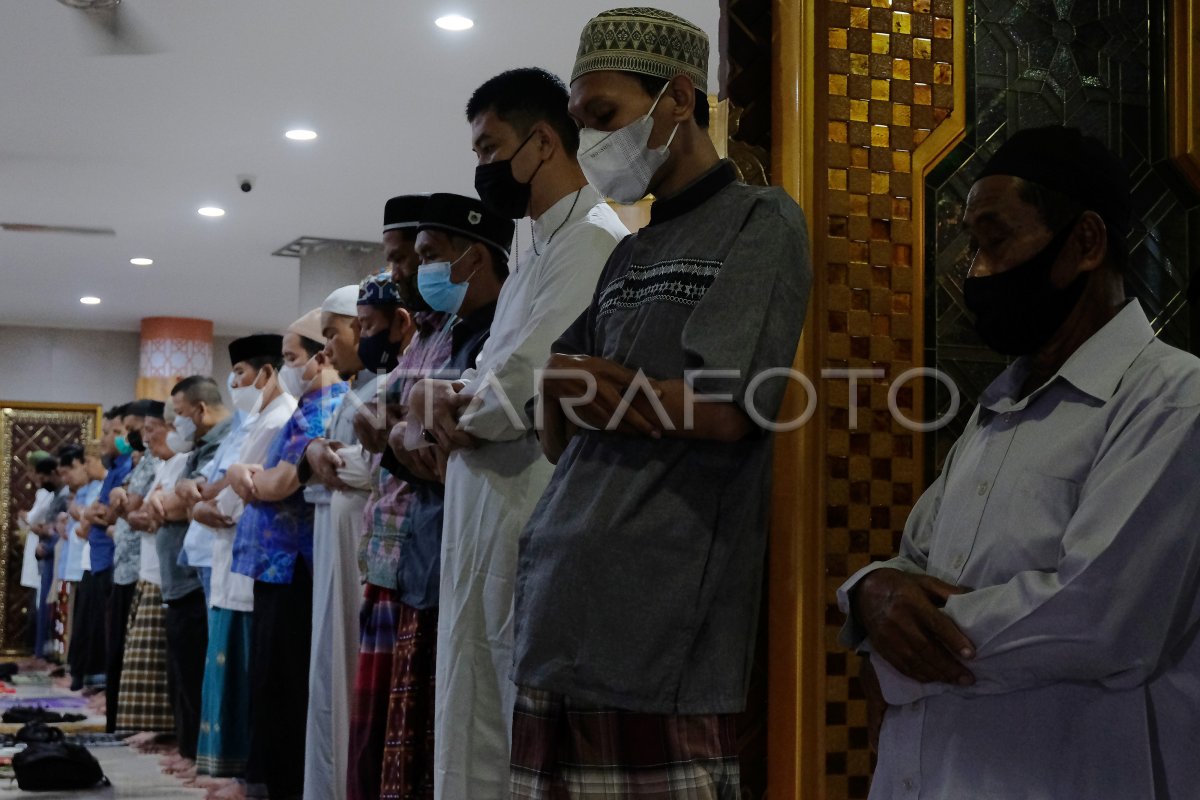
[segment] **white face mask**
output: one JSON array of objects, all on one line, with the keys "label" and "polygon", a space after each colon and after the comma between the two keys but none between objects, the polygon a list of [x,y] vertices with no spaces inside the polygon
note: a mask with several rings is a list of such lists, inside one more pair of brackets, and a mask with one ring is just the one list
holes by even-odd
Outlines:
[{"label": "white face mask", "polygon": [[261,401],[262,394],[262,390],[256,388],[252,385],[244,387],[234,387],[230,389],[232,404],[238,410],[248,414],[254,413],[258,408]]},{"label": "white face mask", "polygon": [[311,382],[304,379],[303,374],[306,364],[300,365],[286,365],[279,371],[279,382],[282,389],[297,399],[301,399]]},{"label": "white face mask", "polygon": [[[176,416],[175,423],[176,429],[169,431],[166,436],[165,440],[166,446],[172,450],[175,454],[187,453],[191,452],[194,446],[193,438],[195,429],[194,423],[189,419]],[[191,432],[185,436],[180,430],[181,422],[191,423]],[[186,428],[186,424],[182,427]]]},{"label": "white face mask", "polygon": [[652,114],[670,83],[664,85],[647,115],[616,131],[607,133],[588,128],[580,130],[580,144],[579,163],[590,183],[604,195],[622,204],[634,203],[646,196],[652,177],[669,158],[669,147],[679,127],[675,126],[666,144],[652,150],[647,146],[654,126]]}]

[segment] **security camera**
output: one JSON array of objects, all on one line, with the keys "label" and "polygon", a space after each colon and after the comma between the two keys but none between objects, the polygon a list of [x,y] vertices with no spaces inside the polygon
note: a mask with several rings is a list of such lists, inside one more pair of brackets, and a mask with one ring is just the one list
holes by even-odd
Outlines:
[{"label": "security camera", "polygon": [[253,176],[245,175],[240,175],[237,179],[242,192],[247,193],[251,192],[254,186],[254,180]]}]

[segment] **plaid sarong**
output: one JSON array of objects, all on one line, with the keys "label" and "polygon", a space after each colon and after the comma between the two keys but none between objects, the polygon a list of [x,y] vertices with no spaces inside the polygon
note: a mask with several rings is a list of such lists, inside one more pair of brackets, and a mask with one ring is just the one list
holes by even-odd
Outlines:
[{"label": "plaid sarong", "polygon": [[510,795],[513,800],[598,800],[608,798],[647,800],[739,800],[740,776],[736,739],[736,715],[665,715],[640,713],[588,706],[550,692],[520,688],[514,713]]},{"label": "plaid sarong", "polygon": [[434,715],[436,644],[438,623],[437,609],[418,610],[400,601],[398,605],[399,615],[393,659],[393,668],[384,752],[381,800],[433,800],[434,778]]},{"label": "plaid sarong", "polygon": [[378,800],[379,796],[394,650],[399,611],[396,591],[367,583],[360,613],[360,650],[351,711],[347,793],[347,800]]},{"label": "plaid sarong", "polygon": [[130,614],[125,650],[122,663],[122,676],[115,729],[123,731],[174,731],[174,719],[169,701],[167,670],[165,618],[160,587],[145,581],[138,583]]}]

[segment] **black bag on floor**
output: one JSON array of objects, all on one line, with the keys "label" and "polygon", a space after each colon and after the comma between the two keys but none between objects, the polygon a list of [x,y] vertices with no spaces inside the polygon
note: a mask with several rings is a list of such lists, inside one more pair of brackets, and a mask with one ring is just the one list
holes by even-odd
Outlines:
[{"label": "black bag on floor", "polygon": [[65,736],[61,729],[53,727],[42,722],[32,722],[23,726],[16,734],[16,741],[27,744],[60,742],[64,740]]},{"label": "black bag on floor", "polygon": [[95,757],[83,746],[63,741],[35,742],[13,757],[12,765],[19,788],[24,791],[45,791],[89,789],[101,784],[110,785]]}]

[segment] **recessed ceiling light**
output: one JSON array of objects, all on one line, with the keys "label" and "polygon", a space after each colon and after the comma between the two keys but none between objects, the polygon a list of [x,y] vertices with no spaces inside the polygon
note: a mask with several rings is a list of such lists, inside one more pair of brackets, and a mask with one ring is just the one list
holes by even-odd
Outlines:
[{"label": "recessed ceiling light", "polygon": [[149,266],[154,263],[152,259],[139,257],[130,259],[130,264],[137,266]]},{"label": "recessed ceiling light", "polygon": [[87,305],[97,305],[101,303],[101,299],[97,297],[93,296],[85,296],[80,298],[80,303]]},{"label": "recessed ceiling light", "polygon": [[225,215],[225,210],[218,207],[203,207],[198,209],[198,213],[203,216],[210,217],[220,217]]},{"label": "recessed ceiling light", "polygon": [[304,129],[294,129],[286,131],[285,137],[291,140],[298,141],[309,141],[317,139],[318,135],[315,131]]},{"label": "recessed ceiling light", "polygon": [[435,20],[435,24],[440,28],[450,31],[462,31],[467,30],[473,27],[474,23],[472,19],[456,14],[451,14],[439,18]]}]

